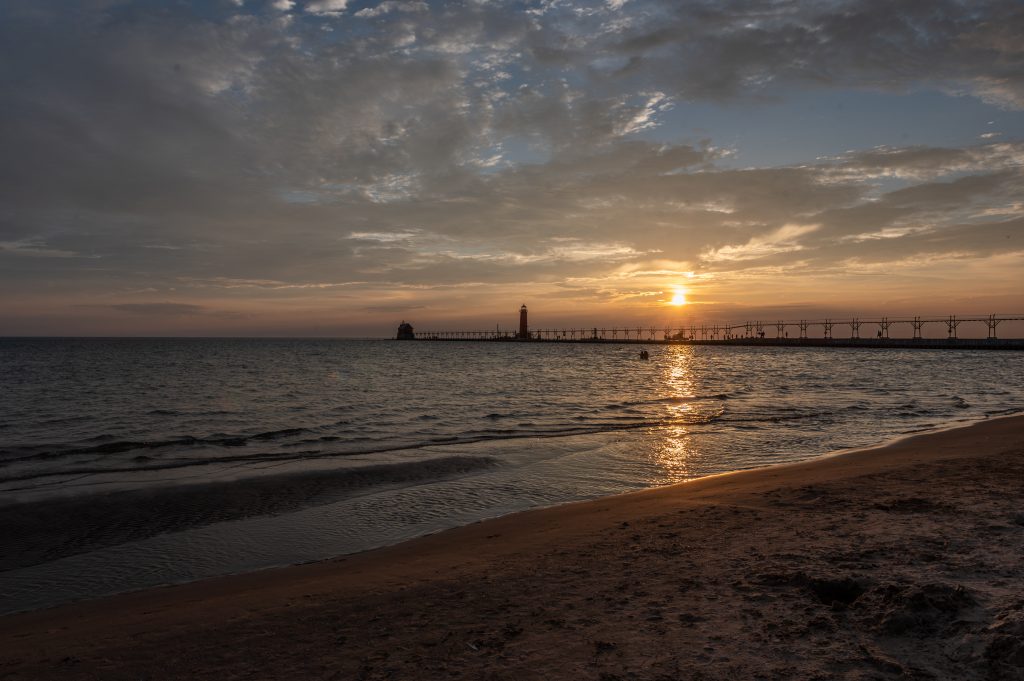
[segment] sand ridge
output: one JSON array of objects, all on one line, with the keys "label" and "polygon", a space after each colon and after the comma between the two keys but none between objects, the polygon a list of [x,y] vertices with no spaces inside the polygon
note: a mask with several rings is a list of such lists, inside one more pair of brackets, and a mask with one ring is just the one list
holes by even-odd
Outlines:
[{"label": "sand ridge", "polygon": [[13,679],[314,678],[361,679],[835,679],[1019,679],[1024,671],[1024,417],[1012,417],[904,440],[884,448],[705,479],[661,489],[508,516],[343,559],[147,591],[0,619],[0,676]]}]

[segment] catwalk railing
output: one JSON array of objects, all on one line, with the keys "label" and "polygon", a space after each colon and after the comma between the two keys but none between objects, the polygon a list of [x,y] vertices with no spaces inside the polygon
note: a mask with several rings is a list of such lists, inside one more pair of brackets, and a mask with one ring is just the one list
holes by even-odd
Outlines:
[{"label": "catwalk railing", "polygon": [[[495,340],[650,342],[683,342],[753,340],[871,339],[882,340],[890,339],[929,340],[925,336],[925,327],[933,328],[937,326],[946,333],[946,340],[956,340],[961,325],[984,325],[987,340],[997,340],[997,327],[1003,322],[1024,321],[1024,314],[991,314],[986,316],[910,317],[781,320],[773,321],[747,321],[740,323],[692,323],[680,326],[649,326],[530,329],[528,337],[521,337],[517,331],[496,329],[488,331],[434,331],[418,332],[415,338],[425,340]],[[890,336],[893,328],[910,331],[910,336]],[[848,328],[849,336],[844,335]]]}]

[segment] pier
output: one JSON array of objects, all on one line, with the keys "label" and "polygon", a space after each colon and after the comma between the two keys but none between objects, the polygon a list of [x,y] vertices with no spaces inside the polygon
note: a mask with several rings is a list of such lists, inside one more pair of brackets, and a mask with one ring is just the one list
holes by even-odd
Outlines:
[{"label": "pier", "polygon": [[[649,326],[528,329],[525,325],[525,305],[518,330],[462,331],[435,331],[417,332],[414,339],[433,341],[466,341],[646,344],[829,347],[1004,349],[1024,349],[1024,338],[1003,339],[997,336],[998,327],[1004,322],[1024,321],[1024,314],[993,314],[978,316],[847,318],[841,319],[762,320],[726,323],[692,323],[681,326]],[[984,337],[959,338],[962,327],[986,333]],[[926,337],[926,330],[939,329],[946,337]]]}]

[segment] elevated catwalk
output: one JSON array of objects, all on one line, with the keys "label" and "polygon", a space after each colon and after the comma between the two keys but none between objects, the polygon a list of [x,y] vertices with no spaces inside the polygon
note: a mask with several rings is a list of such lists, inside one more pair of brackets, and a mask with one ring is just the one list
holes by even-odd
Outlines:
[{"label": "elevated catwalk", "polygon": [[[1024,315],[1007,315],[928,317],[825,319],[764,322],[750,321],[739,323],[690,324],[685,326],[660,328],[653,327],[573,328],[529,330],[525,328],[525,305],[518,330],[462,331],[429,331],[416,334],[416,340],[566,343],[668,344],[782,347],[834,347],[949,349],[1024,349],[1024,339],[999,339],[996,334],[999,324],[1009,321],[1024,321]],[[985,331],[985,338],[957,338],[960,327],[966,324],[976,332]],[[926,326],[931,330],[937,326],[946,334],[945,338],[924,338]],[[894,333],[909,332],[903,337],[890,335],[891,329]]]}]

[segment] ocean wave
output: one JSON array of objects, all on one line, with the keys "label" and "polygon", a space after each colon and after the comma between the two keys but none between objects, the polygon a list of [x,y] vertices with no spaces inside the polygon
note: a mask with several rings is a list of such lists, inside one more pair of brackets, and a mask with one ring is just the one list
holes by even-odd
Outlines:
[{"label": "ocean wave", "polygon": [[1024,408],[1011,407],[1013,408],[1009,408],[990,410],[986,410],[984,413],[988,416],[1010,415],[1024,412]]},{"label": "ocean wave", "polygon": [[[164,459],[140,455],[114,463],[68,466],[57,469],[28,471],[0,477],[0,484],[10,485],[18,482],[18,487],[8,487],[8,491],[20,491],[33,488],[23,484],[45,479],[68,478],[119,473],[138,473],[213,466],[296,462],[311,460],[370,455],[391,452],[474,444],[493,441],[538,438],[557,438],[650,428],[705,424],[719,419],[723,412],[702,415],[696,414],[673,418],[553,424],[535,428],[473,430],[460,433],[442,434],[422,440],[398,440],[391,438],[354,437],[345,439],[342,444],[364,443],[369,446],[335,449],[310,449],[299,451],[255,451],[245,454],[225,456],[179,456]],[[217,438],[180,438],[168,442],[188,444],[195,442],[207,445],[218,442]]]},{"label": "ocean wave", "polygon": [[735,416],[725,417],[721,419],[721,423],[728,424],[761,423],[777,423],[791,421],[795,421],[812,420],[825,418],[833,415],[833,411],[824,411],[792,414],[769,414],[757,415]]},{"label": "ocean wave", "polygon": [[718,393],[709,395],[677,396],[670,396],[646,400],[626,401],[608,404],[604,409],[620,409],[639,406],[663,404],[680,404],[704,401],[725,401],[730,399],[730,395],[725,393]]},{"label": "ocean wave", "polygon": [[247,438],[248,440],[259,441],[274,440],[294,436],[308,431],[307,429],[301,428],[287,428],[278,430],[265,432],[254,435]]},{"label": "ocean wave", "polygon": [[290,438],[310,431],[305,428],[289,428],[248,435],[237,435],[218,433],[203,437],[187,435],[150,440],[112,440],[110,435],[98,435],[86,441],[94,441],[111,440],[98,444],[85,446],[47,445],[25,448],[29,453],[18,455],[16,450],[7,450],[0,453],[15,455],[4,457],[4,463],[41,459],[99,454],[118,454],[138,450],[149,450],[176,447],[212,446],[219,447],[244,447],[250,442],[262,442]]}]

